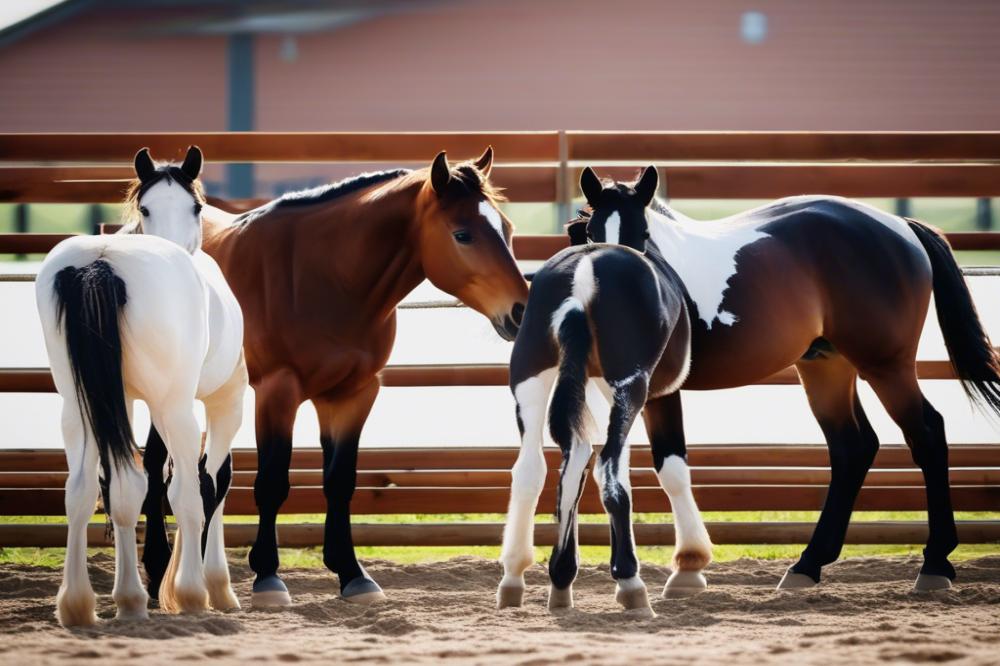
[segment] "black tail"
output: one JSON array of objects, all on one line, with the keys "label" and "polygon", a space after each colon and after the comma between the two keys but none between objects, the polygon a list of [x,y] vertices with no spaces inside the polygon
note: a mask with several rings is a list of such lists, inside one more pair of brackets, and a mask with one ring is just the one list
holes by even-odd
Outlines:
[{"label": "black tail", "polygon": [[581,438],[586,429],[586,404],[587,364],[592,342],[592,338],[586,313],[581,304],[577,307],[568,308],[556,332],[559,345],[561,350],[557,381],[550,406],[549,419],[550,432],[557,443],[564,444]]},{"label": "black tail", "polygon": [[1000,415],[1000,364],[991,342],[982,325],[964,277],[944,236],[936,230],[922,223],[907,218],[908,223],[929,255],[933,271],[933,289],[938,320],[952,365],[970,399],[979,406]]},{"label": "black tail", "polygon": [[55,277],[54,288],[57,299],[57,316],[63,326],[80,409],[90,426],[97,443],[100,461],[107,481],[111,463],[117,467],[132,463],[136,448],[126,407],[122,368],[122,349],[119,326],[120,313],[126,302],[125,283],[105,260],[98,260],[82,268],[68,267],[59,271]]}]

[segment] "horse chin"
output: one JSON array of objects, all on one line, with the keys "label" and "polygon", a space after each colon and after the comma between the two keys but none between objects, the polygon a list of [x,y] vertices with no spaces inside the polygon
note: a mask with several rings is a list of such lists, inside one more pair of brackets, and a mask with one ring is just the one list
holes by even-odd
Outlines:
[{"label": "horse chin", "polygon": [[491,319],[492,325],[499,336],[506,341],[510,342],[515,340],[519,327],[508,315],[502,318],[498,317]]}]

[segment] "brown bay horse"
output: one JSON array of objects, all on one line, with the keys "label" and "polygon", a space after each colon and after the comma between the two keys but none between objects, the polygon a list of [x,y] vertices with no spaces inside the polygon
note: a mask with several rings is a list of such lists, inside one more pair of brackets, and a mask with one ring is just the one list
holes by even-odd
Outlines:
[{"label": "brown bay horse", "polygon": [[[527,285],[511,253],[512,224],[498,209],[499,194],[488,181],[494,153],[489,147],[478,160],[451,167],[442,152],[427,169],[366,174],[326,187],[287,195],[237,218],[206,207],[203,249],[218,262],[242,307],[246,324],[245,353],[251,382],[256,392],[256,435],[259,466],[253,492],[259,513],[258,533],[248,561],[256,575],[252,602],[261,606],[290,604],[290,595],[279,577],[275,517],[288,494],[293,422],[301,402],[312,400],[318,414],[323,454],[323,489],[328,502],[323,551],[325,565],[339,576],[342,597],[363,604],[385,596],[357,561],[351,537],[349,507],[355,484],[359,435],[380,388],[377,373],[386,365],[396,334],[396,304],[425,279],[489,318],[500,336],[510,341],[517,333],[527,297]],[[147,512],[147,549],[143,559],[152,582],[158,580],[169,552],[160,511],[164,454],[154,431],[145,451],[151,480]]]},{"label": "brown bay horse", "polygon": [[[627,607],[643,606],[645,598],[631,537],[626,431],[641,406],[657,473],[671,501],[676,524],[675,575],[664,590],[665,597],[697,591],[705,585],[701,570],[710,559],[710,544],[691,491],[679,391],[745,387],[794,364],[828,444],[832,476],[825,503],[810,543],[779,584],[779,590],[809,587],[819,583],[822,567],[838,559],[855,500],[880,445],[857,397],[857,378],[867,381],[902,433],[926,482],[929,533],[916,590],[947,589],[956,575],[948,557],[958,542],[950,496],[944,420],[922,394],[916,374],[916,351],[932,293],[949,357],[969,396],[987,412],[1000,413],[1000,365],[947,241],[930,227],[854,201],[828,196],[790,197],[720,221],[694,222],[655,198],[658,176],[650,166],[635,184],[602,183],[590,169],[585,170],[580,183],[592,213],[569,230],[572,239],[592,243],[563,250],[536,274],[523,323],[511,357],[511,380],[523,433],[522,450],[515,467],[503,550],[504,578],[497,593],[499,606],[521,605],[524,571],[531,562],[531,522],[544,474],[540,437],[550,388],[556,383],[549,416],[553,437],[565,447],[559,511],[561,541],[552,554],[550,603],[556,607],[572,604],[570,587],[576,572],[575,510],[583,463],[576,451],[584,437],[581,383],[596,377],[612,407],[607,441],[595,469],[612,525],[612,574],[619,582],[619,600]],[[677,278],[684,289],[687,317],[679,315],[671,297]],[[690,332],[688,368],[677,362],[684,359],[686,331]],[[560,399],[559,384],[569,383],[568,397]],[[586,323],[567,329],[574,317]]]}]

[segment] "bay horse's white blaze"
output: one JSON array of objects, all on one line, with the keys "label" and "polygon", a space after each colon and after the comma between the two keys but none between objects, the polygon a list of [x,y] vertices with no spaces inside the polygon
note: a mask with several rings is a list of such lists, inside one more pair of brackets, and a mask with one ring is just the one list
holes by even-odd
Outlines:
[{"label": "bay horse's white blaze", "polygon": [[673,220],[655,210],[657,203],[647,209],[650,237],[664,258],[679,275],[698,311],[698,316],[710,330],[715,321],[728,326],[734,325],[738,320],[738,315],[722,309],[722,302],[730,280],[737,272],[736,258],[742,248],[769,236],[751,224],[736,226],[727,220],[709,221],[696,221],[676,213]]},{"label": "bay horse's white blaze", "polygon": [[504,575],[497,593],[498,606],[520,605],[525,586],[523,573],[534,562],[534,516],[539,496],[544,486],[547,468],[543,453],[543,437],[548,401],[556,375],[556,368],[551,368],[522,382],[515,387],[514,394],[522,429],[522,444],[518,458],[512,470],[511,497],[504,532],[501,560],[504,568]]},{"label": "bay horse's white blaze", "polygon": [[483,200],[479,204],[478,208],[481,215],[489,222],[491,226],[502,238],[504,237],[502,219],[498,210],[487,200]]},{"label": "bay horse's white blaze", "polygon": [[[115,533],[116,575],[113,597],[121,618],[146,618],[148,596],[139,577],[135,528],[146,492],[146,476],[139,470],[131,427],[132,405],[137,399],[146,401],[154,424],[162,434],[173,465],[168,495],[178,526],[176,544],[160,592],[160,607],[171,612],[198,612],[210,603],[221,610],[239,606],[231,587],[222,542],[221,503],[210,519],[204,565],[200,540],[205,519],[199,476],[201,433],[193,411],[195,398],[205,402],[208,425],[205,470],[219,493],[220,473],[242,418],[243,397],[248,384],[242,352],[243,324],[240,308],[214,261],[194,246],[194,255],[174,242],[148,234],[121,234],[67,239],[49,253],[36,279],[36,299],[55,386],[64,399],[62,425],[69,471],[66,487],[68,534],[63,583],[57,598],[57,617],[64,626],[95,624],[95,598],[86,571],[86,528],[98,497],[99,477],[109,470],[107,503]],[[169,223],[157,228],[180,230],[181,219],[200,226],[200,219],[193,214],[196,198],[176,182],[161,181],[149,187],[138,203],[146,210],[146,197],[156,192],[156,206],[144,222],[146,232],[160,216]],[[88,340],[110,340],[116,325],[118,339],[108,359],[120,358],[121,384],[113,377],[104,378],[104,391],[98,390],[100,376],[88,374],[87,361],[71,350],[81,348],[72,326],[90,328]],[[113,459],[107,436],[108,417],[88,417],[89,412],[123,410],[128,414],[114,424],[120,457]],[[108,282],[124,289],[122,300],[106,303],[98,292]],[[103,310],[112,326],[93,329],[94,309]],[[82,308],[72,304],[66,294],[81,294]],[[83,278],[69,290],[65,285],[82,274]]]}]

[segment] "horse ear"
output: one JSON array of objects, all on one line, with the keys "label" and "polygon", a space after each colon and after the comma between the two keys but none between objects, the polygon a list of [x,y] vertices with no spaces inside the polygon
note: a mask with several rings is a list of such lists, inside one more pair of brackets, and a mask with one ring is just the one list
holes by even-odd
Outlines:
[{"label": "horse ear", "polygon": [[655,195],[658,185],[658,173],[655,166],[651,165],[646,167],[635,186],[636,195],[645,207],[649,205]]},{"label": "horse ear", "polygon": [[435,191],[440,195],[444,195],[447,191],[447,186],[451,179],[450,168],[446,155],[446,151],[441,151],[435,158],[431,166],[431,183]]},{"label": "horse ear", "polygon": [[494,154],[492,146],[491,145],[486,148],[484,152],[474,163],[476,168],[481,172],[484,177],[489,177],[492,166]]},{"label": "horse ear", "polygon": [[154,176],[156,172],[156,167],[150,155],[149,149],[144,147],[137,152],[134,159],[134,168],[137,176],[141,182],[145,182]]},{"label": "horse ear", "polygon": [[603,191],[603,185],[598,177],[591,167],[587,166],[583,171],[580,180],[580,187],[587,201],[592,208],[596,208],[602,191]]},{"label": "horse ear", "polygon": [[198,146],[194,145],[189,147],[183,163],[180,170],[193,181],[198,178],[202,169],[203,161],[203,155],[201,150]]},{"label": "horse ear", "polygon": [[569,237],[571,246],[585,245],[588,243],[587,230],[587,226],[588,222],[585,220],[578,220],[570,223],[566,226],[566,231]]}]

